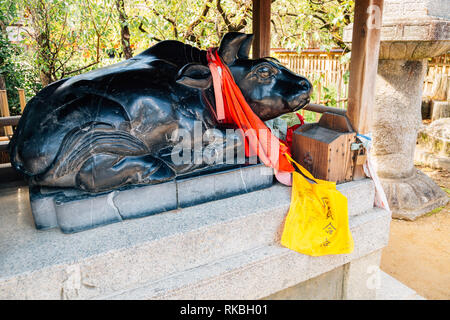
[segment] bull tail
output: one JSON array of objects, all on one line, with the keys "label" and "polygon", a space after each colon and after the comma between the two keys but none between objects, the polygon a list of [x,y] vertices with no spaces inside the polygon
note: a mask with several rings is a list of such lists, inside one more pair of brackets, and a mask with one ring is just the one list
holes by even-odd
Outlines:
[{"label": "bull tail", "polygon": [[13,136],[10,141],[8,146],[8,150],[11,164],[16,170],[26,173],[26,171],[24,167],[23,161],[19,154],[18,149],[18,147],[16,143],[16,135],[13,135]]},{"label": "bull tail", "polygon": [[20,153],[20,144],[18,143],[19,137],[18,139],[19,132],[17,132],[21,130],[20,122],[24,120],[22,116],[20,120],[19,119],[19,124],[10,140],[9,144],[8,145],[8,151],[10,160],[12,167],[19,171],[28,176],[32,176],[34,174],[28,171],[23,160]]}]

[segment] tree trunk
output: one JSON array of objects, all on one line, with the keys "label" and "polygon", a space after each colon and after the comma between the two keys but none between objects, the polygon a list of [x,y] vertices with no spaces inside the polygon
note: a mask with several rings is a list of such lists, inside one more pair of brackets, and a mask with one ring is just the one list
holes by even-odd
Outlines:
[{"label": "tree trunk", "polygon": [[47,34],[41,33],[37,39],[39,60],[41,62],[39,66],[39,74],[41,83],[43,87],[44,87],[53,82],[52,75],[50,71],[52,69],[54,61],[49,53],[49,39]]},{"label": "tree trunk", "polygon": [[3,76],[0,74],[0,90],[6,90],[6,84]]},{"label": "tree trunk", "polygon": [[119,19],[121,27],[121,40],[122,50],[126,59],[129,59],[133,57],[133,52],[131,48],[130,37],[130,33],[129,28],[127,24],[127,19],[128,19],[125,11],[125,7],[124,0],[116,0],[116,4],[119,15]]},{"label": "tree trunk", "polygon": [[53,82],[51,78],[52,77],[49,77],[47,73],[46,73],[41,70],[40,73],[40,81],[43,87],[45,87],[51,83]]}]

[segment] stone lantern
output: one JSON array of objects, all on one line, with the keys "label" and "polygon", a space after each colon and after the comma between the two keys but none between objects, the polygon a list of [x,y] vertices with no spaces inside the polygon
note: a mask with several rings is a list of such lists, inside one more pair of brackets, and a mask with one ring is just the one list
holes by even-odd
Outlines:
[{"label": "stone lantern", "polygon": [[[427,58],[443,54],[450,50],[450,0],[385,0],[384,4],[378,70],[376,85],[376,102],[371,128],[373,139],[372,155],[374,164],[389,202],[393,217],[412,220],[448,202],[448,196],[429,177],[414,167],[414,154],[418,130],[421,123],[421,106],[424,76],[427,68]],[[344,32],[344,41],[351,42],[352,28],[347,27]]]}]

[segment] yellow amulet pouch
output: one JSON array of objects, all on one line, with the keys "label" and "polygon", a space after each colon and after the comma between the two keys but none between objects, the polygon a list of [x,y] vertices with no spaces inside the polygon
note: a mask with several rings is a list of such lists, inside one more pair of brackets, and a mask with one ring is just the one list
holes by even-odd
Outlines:
[{"label": "yellow amulet pouch", "polygon": [[[290,161],[299,172],[295,171],[293,173],[292,191],[290,208],[286,220],[281,240],[281,244],[286,247],[297,252],[313,256],[319,256],[333,254],[340,254],[351,253],[354,248],[354,242],[349,228],[347,198],[336,189],[336,183],[322,180],[316,179],[305,169],[297,163],[288,155],[286,155]],[[310,183],[304,176],[310,179],[314,183]]]}]

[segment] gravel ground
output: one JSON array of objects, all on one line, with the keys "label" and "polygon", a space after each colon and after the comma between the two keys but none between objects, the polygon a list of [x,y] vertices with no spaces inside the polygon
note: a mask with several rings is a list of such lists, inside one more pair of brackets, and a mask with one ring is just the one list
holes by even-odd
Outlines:
[{"label": "gravel ground", "polygon": [[[428,299],[450,299],[450,203],[443,207],[433,210],[415,221],[408,221],[393,219],[391,223],[389,244],[383,251],[381,263],[381,269],[414,290],[420,295]],[[429,176],[450,195],[450,172],[443,170],[438,170],[422,166],[416,166]]]}]

